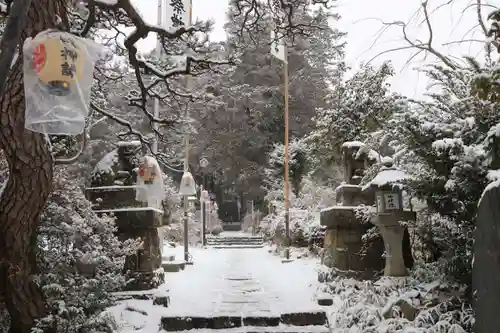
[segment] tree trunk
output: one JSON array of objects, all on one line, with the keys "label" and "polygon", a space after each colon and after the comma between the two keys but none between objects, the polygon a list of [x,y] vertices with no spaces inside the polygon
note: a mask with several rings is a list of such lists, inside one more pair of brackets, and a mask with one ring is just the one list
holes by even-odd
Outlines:
[{"label": "tree trunk", "polygon": [[[11,333],[29,333],[36,319],[46,315],[45,303],[40,290],[34,282],[31,274],[36,264],[33,260],[33,238],[37,228],[40,214],[51,191],[53,174],[53,160],[44,136],[24,129],[24,117],[25,107],[22,66],[22,57],[19,56],[9,75],[5,88],[5,93],[0,98],[1,111],[0,116],[0,147],[5,153],[9,166],[9,178],[0,201],[0,289],[11,317]],[[57,15],[65,21],[67,13],[64,0],[36,0],[30,7],[20,43],[21,48],[26,37],[33,37],[39,32],[56,26]]]}]

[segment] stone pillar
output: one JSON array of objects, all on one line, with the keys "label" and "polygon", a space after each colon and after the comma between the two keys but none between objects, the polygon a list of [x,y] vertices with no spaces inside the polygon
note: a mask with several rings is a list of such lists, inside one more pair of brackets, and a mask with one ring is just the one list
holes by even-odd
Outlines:
[{"label": "stone pillar", "polygon": [[487,187],[479,203],[476,223],[476,227],[474,233],[474,258],[472,268],[472,292],[474,296],[473,304],[475,312],[475,321],[473,333],[483,333],[498,332],[500,325],[500,317],[497,312],[500,307],[500,204],[500,188],[497,186]]},{"label": "stone pillar", "polygon": [[406,276],[408,273],[406,267],[408,263],[405,264],[405,260],[403,252],[403,239],[406,231],[404,227],[400,225],[399,221],[408,221],[416,219],[416,213],[409,211],[400,211],[402,212],[384,213],[379,213],[374,217],[372,219],[372,223],[378,227],[383,238],[385,247],[385,262],[384,275],[397,277],[402,276]]},{"label": "stone pillar", "polygon": [[[122,239],[141,239],[142,245],[136,254],[127,257],[124,267],[124,272],[127,277],[128,283],[126,287],[127,290],[146,290],[158,287],[164,280],[164,273],[160,271],[161,263],[161,253],[158,228],[154,227],[148,228],[127,228],[123,229],[124,223],[119,223],[122,227],[119,231]],[[161,220],[161,215],[149,212],[138,218],[143,219],[152,219]]]},{"label": "stone pillar", "polygon": [[[388,225],[379,222],[378,225],[381,234],[384,240],[385,250],[385,261],[384,276],[406,276],[407,272],[403,258],[402,243],[404,233],[404,229],[396,220],[396,224]],[[384,219],[384,217],[379,217],[379,219]]]},{"label": "stone pillar", "polygon": [[137,188],[136,183],[140,157],[140,142],[125,142],[119,144],[118,148],[106,155],[96,166],[91,177],[92,187],[86,189],[86,196],[94,204],[93,208],[96,213],[114,215],[116,219],[117,235],[120,239],[141,239],[142,247],[134,254],[127,257],[123,269],[127,277],[127,290],[145,290],[155,288],[164,281],[164,274],[161,268],[161,243],[158,229],[168,222],[168,217],[164,219],[161,200],[146,202],[139,201],[136,196]]},{"label": "stone pillar", "polygon": [[382,239],[374,241],[368,250],[366,255],[361,255],[360,251],[363,245],[362,238],[368,228],[370,228],[370,224],[362,221],[356,216],[355,207],[334,206],[321,211],[320,222],[326,229],[324,239],[324,247],[325,251],[324,264],[339,271],[352,272],[366,277],[370,277],[383,268],[384,262],[382,258],[382,254],[384,250]]}]

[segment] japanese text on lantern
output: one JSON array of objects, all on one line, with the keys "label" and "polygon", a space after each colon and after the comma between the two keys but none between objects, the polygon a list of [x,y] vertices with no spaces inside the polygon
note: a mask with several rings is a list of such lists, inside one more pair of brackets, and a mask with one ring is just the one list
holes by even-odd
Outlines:
[{"label": "japanese text on lantern", "polygon": [[385,201],[385,206],[387,210],[390,210],[399,209],[399,203],[395,194],[391,193],[387,193],[384,195]]},{"label": "japanese text on lantern", "polygon": [[172,8],[172,14],[171,19],[173,27],[177,27],[181,26],[185,24],[182,19],[186,10],[184,6],[183,0],[172,0],[170,1],[170,5]]},{"label": "japanese text on lantern", "polygon": [[67,48],[69,47],[63,44],[64,45],[61,50],[60,54],[62,59],[61,64],[61,75],[69,77],[74,78],[76,67],[75,62],[77,61],[78,57],[78,53],[73,49]]}]

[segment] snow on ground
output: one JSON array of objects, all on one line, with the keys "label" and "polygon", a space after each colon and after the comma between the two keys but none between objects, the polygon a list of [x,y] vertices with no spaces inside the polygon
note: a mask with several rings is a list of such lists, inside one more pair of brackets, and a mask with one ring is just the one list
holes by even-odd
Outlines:
[{"label": "snow on ground", "polygon": [[[190,248],[194,264],[186,267],[184,271],[173,273],[166,273],[167,282],[152,292],[159,295],[168,294],[171,302],[169,307],[153,306],[151,300],[126,300],[108,310],[116,318],[120,333],[144,333],[159,332],[161,316],[210,316],[216,314],[258,315],[308,311],[320,309],[315,300],[316,291],[319,285],[316,271],[318,260],[311,258],[298,259],[289,263],[282,263],[280,257],[271,255],[268,247],[256,249],[236,249]],[[174,255],[178,261],[183,258],[183,247],[171,248],[165,247],[163,256]],[[141,311],[146,311],[147,315],[134,311],[127,311],[126,307]]]}]

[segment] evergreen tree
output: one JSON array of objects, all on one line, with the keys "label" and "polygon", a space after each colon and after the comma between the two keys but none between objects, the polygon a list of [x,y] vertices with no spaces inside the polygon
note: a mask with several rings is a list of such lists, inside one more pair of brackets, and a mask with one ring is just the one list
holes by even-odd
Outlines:
[{"label": "evergreen tree", "polygon": [[[267,164],[266,153],[271,151],[276,144],[284,141],[284,120],[283,67],[281,62],[273,57],[270,52],[271,14],[266,14],[257,20],[254,26],[242,28],[242,17],[237,15],[238,10],[234,1],[229,4],[228,21],[225,27],[227,34],[226,51],[238,54],[238,64],[231,70],[210,81],[210,90],[214,93],[216,102],[204,106],[204,117],[200,122],[196,141],[206,143],[197,149],[210,159],[210,171],[223,175],[225,186],[236,185],[236,191],[247,195],[249,199],[262,198],[264,194],[262,187],[264,178],[264,169]],[[329,19],[338,20],[338,15],[329,15],[326,11],[318,10],[311,12],[297,9],[294,13],[294,20],[308,26],[314,26],[317,33],[311,33],[287,39],[289,67],[289,103],[290,137],[301,137],[309,132],[313,127],[312,119],[318,109],[326,107],[326,101],[333,78],[342,66],[343,46],[342,38],[344,34],[329,26]],[[253,18],[248,16],[247,22],[252,22]]]}]

